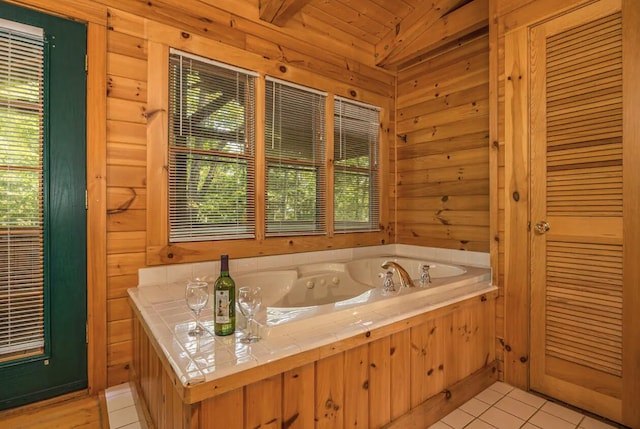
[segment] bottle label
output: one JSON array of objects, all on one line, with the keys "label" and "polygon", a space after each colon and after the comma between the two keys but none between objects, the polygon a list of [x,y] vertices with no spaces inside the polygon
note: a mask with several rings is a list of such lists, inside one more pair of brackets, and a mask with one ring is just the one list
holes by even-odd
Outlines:
[{"label": "bottle label", "polygon": [[215,323],[230,323],[230,313],[229,290],[219,290],[215,292],[215,306],[214,310],[215,314]]}]

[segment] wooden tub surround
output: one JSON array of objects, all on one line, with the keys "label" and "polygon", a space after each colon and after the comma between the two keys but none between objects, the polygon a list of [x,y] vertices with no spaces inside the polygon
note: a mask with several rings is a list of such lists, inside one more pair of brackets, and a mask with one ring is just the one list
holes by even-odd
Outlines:
[{"label": "wooden tub surround", "polygon": [[[183,302],[183,283],[129,289],[134,315],[134,379],[147,406],[154,425],[159,428],[330,428],[427,427],[497,379],[494,342],[497,289],[489,283],[489,270],[477,270],[481,275],[463,280],[455,289],[402,302],[403,310],[390,300],[388,306],[372,311],[358,307],[336,313],[332,320],[297,322],[271,333],[255,345],[244,345],[236,341],[241,332],[229,337],[207,336],[194,341],[186,335],[188,324],[194,320]],[[207,327],[207,313],[201,317]]]}]

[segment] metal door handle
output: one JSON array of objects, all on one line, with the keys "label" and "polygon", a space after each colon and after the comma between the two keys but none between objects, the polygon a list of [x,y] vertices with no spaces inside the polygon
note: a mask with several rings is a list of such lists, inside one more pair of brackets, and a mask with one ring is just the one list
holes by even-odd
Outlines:
[{"label": "metal door handle", "polygon": [[544,234],[550,230],[550,224],[546,221],[541,221],[537,223],[536,223],[534,227],[535,232],[540,235]]}]

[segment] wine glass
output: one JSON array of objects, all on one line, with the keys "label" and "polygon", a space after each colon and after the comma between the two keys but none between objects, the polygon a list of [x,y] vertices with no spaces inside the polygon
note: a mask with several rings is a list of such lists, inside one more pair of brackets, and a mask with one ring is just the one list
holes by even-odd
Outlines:
[{"label": "wine glass", "polygon": [[262,302],[262,294],[261,288],[256,286],[257,287],[242,287],[238,289],[238,303],[241,311],[247,319],[247,333],[239,340],[243,343],[247,344],[257,342],[260,338],[258,332],[252,333],[252,326],[257,324],[255,323],[254,316],[260,307]]},{"label": "wine glass", "polygon": [[204,328],[200,325],[199,318],[200,313],[207,303],[209,298],[208,287],[208,283],[201,281],[188,281],[185,292],[185,300],[188,307],[194,312],[196,321],[194,329],[190,330],[188,333],[189,336],[196,337],[203,335],[205,332]]}]

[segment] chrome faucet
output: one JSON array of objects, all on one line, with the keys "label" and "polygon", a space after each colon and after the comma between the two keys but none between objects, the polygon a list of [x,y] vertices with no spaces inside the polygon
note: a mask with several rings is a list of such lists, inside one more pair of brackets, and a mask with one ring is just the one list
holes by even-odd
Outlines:
[{"label": "chrome faucet", "polygon": [[414,283],[409,274],[402,266],[397,263],[393,261],[386,261],[380,266],[384,269],[388,269],[393,268],[398,274],[400,278],[401,286],[404,287],[415,287]]}]

